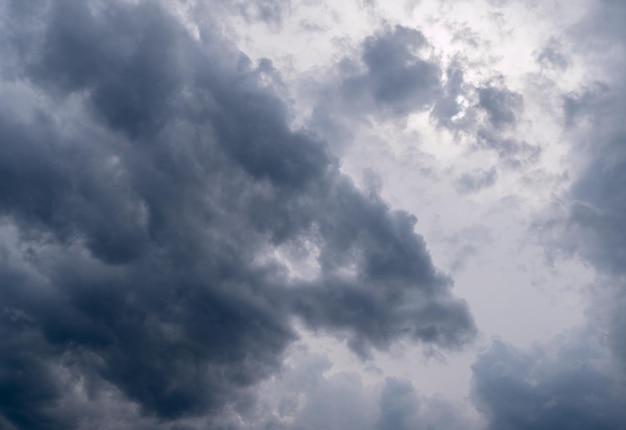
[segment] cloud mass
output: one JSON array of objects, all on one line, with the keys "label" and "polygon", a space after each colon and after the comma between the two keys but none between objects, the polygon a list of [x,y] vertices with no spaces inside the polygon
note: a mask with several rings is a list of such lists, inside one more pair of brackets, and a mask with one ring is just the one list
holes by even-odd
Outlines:
[{"label": "cloud mass", "polygon": [[[254,385],[279,371],[286,347],[295,340],[294,319],[347,340],[356,353],[366,356],[372,348],[384,350],[401,338],[444,348],[457,348],[472,338],[475,328],[466,304],[451,295],[452,281],[434,267],[422,237],[414,233],[415,218],[406,212],[390,209],[378,195],[361,192],[339,169],[339,162],[313,133],[288,127],[288,109],[264,80],[265,69],[257,67],[210,26],[202,27],[198,38],[193,37],[164,2],[110,2],[62,0],[29,4],[14,1],[3,4],[4,37],[0,117],[0,212],[2,217],[1,294],[0,415],[6,428],[108,428],[107,419],[121,428],[185,425],[234,413],[245,418],[254,403]],[[366,57],[376,83],[375,97],[392,104],[403,101],[385,85],[376,66],[383,49],[373,40]],[[306,277],[278,250],[298,248],[314,269]],[[410,67],[431,68],[422,63]]]}]

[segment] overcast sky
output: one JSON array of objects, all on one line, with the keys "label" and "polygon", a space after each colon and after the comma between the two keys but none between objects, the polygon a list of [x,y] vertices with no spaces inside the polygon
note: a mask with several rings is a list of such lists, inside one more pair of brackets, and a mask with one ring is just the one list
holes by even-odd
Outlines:
[{"label": "overcast sky", "polygon": [[626,429],[626,24],[626,1],[600,0],[0,0],[0,429],[440,430]]}]

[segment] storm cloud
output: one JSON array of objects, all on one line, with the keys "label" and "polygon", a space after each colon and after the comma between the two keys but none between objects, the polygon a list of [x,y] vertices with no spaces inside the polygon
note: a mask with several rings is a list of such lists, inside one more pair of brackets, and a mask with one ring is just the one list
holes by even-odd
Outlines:
[{"label": "storm cloud", "polygon": [[624,390],[620,383],[613,379],[614,369],[600,364],[606,357],[602,355],[603,346],[592,342],[579,342],[576,335],[571,338],[555,342],[552,348],[545,347],[529,352],[524,352],[498,341],[482,355],[474,366],[474,394],[478,407],[488,419],[488,429],[509,429],[513,430],[565,428],[572,429],[623,429],[626,417],[623,410]]},{"label": "storm cloud", "polygon": [[539,2],[472,1],[462,2],[315,2],[307,0],[0,0],[0,429],[167,429],[172,430],[403,429],[626,429],[626,288],[626,172],[626,87],[623,83],[626,7],[617,1]]},{"label": "storm cloud", "polygon": [[[347,340],[355,352],[365,357],[372,348],[385,349],[402,338],[438,347],[458,348],[473,337],[475,329],[466,304],[451,295],[452,280],[434,267],[423,238],[414,232],[415,216],[389,208],[379,196],[361,192],[339,169],[340,163],[313,132],[289,128],[288,109],[264,78],[268,68],[255,65],[210,25],[202,26],[195,37],[163,2],[145,2],[59,0],[28,3],[12,1],[3,4],[4,37],[0,111],[0,208],[4,238],[0,258],[0,343],[0,424],[9,428],[106,428],[105,417],[120,428],[132,426],[129,416],[137,418],[136,427],[168,426],[178,420],[193,429],[195,417],[252,413],[255,385],[280,369],[286,347],[295,340],[294,319]],[[385,39],[368,39],[363,57],[369,71],[354,85],[373,88],[373,98],[398,109],[429,103],[437,83],[437,67],[423,61],[407,62],[408,54],[395,40],[417,49],[422,42],[419,33],[397,29]],[[416,91],[386,86],[414,71]],[[269,1],[257,13],[277,18],[279,10]],[[289,250],[300,256],[309,269],[298,268]]]}]

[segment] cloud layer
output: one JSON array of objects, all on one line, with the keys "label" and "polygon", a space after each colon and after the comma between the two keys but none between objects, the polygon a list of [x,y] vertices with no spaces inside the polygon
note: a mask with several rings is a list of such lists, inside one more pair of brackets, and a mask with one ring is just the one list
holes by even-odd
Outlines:
[{"label": "cloud layer", "polygon": [[[583,11],[572,26],[550,21],[557,34],[542,34],[530,56],[534,71],[512,79],[491,68],[490,46],[468,29],[445,20],[454,3],[436,2],[439,17],[421,29],[381,18],[348,43],[323,65],[319,76],[295,77],[283,58],[262,58],[241,50],[260,25],[277,34],[301,3],[275,0],[183,2],[138,0],[7,0],[0,3],[0,381],[0,428],[5,429],[370,429],[624,429],[626,396],[626,254],[625,141],[626,89],[623,82],[626,7],[612,0],[572,2]],[[594,272],[585,292],[586,322],[549,341],[524,348],[503,339],[484,341],[469,374],[468,400],[478,418],[453,401],[421,394],[419,378],[409,379],[404,368],[389,376],[375,366],[416,345],[443,361],[439,352],[466,349],[479,334],[468,304],[452,294],[453,279],[436,267],[415,215],[392,207],[382,196],[382,181],[372,169],[361,186],[352,179],[349,155],[371,149],[371,141],[409,139],[417,158],[427,193],[412,195],[435,220],[459,218],[456,230],[439,235],[451,243],[432,251],[469,257],[453,264],[461,274],[481,255],[494,256],[488,279],[493,283],[509,264],[496,255],[513,229],[555,260],[564,259]],[[490,29],[516,39],[505,20],[529,26],[512,2],[486,2]],[[362,373],[340,370],[309,335],[332,338],[368,369]],[[526,218],[515,213],[539,201],[524,197],[556,184],[546,204]],[[485,51],[481,57],[439,49],[457,43]],[[479,204],[489,205],[479,226],[462,224]],[[384,6],[369,1],[356,3],[373,20]],[[330,32],[325,24],[299,22],[299,32]],[[523,251],[507,255],[527,271],[534,270]],[[502,309],[502,325],[525,325],[531,321],[515,321]],[[230,27],[244,26],[251,34],[237,40]],[[498,210],[509,217],[502,227],[494,214]],[[565,142],[540,142],[537,136],[557,137]],[[562,175],[548,180],[551,167]],[[419,5],[407,2],[404,15]],[[520,283],[513,273],[503,282]],[[554,269],[544,261],[538,271]]]}]

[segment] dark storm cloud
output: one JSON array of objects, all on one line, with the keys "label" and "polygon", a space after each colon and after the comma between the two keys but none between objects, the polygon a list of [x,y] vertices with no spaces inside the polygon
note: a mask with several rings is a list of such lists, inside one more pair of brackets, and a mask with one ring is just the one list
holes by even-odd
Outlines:
[{"label": "dark storm cloud", "polygon": [[[0,213],[5,226],[17,229],[18,239],[3,246],[0,297],[2,345],[0,356],[0,417],[21,428],[103,428],[114,421],[119,428],[134,427],[113,411],[122,411],[148,425],[228,410],[244,415],[252,409],[251,387],[280,367],[285,347],[296,338],[290,323],[295,315],[313,327],[347,338],[355,350],[364,355],[370,347],[385,348],[402,337],[441,347],[457,347],[473,335],[474,327],[465,303],[451,297],[451,281],[434,268],[423,239],[414,233],[414,216],[390,209],[375,195],[364,195],[341,172],[322,141],[306,131],[289,129],[287,109],[267,83],[275,72],[266,60],[257,67],[208,28],[201,28],[199,41],[190,36],[161,3],[60,1],[38,3],[34,14],[23,12],[19,2],[8,3],[2,18],[17,30],[2,48],[7,57],[0,92]],[[377,98],[401,107],[410,101],[383,86],[382,76],[389,72],[401,81],[408,71],[431,70],[431,65],[409,58],[397,40],[417,48],[422,42],[418,33],[396,29],[389,40],[370,39],[363,59],[372,64],[367,78]],[[307,282],[292,277],[283,261],[267,259],[276,246],[295,248],[309,241],[318,251],[319,274]],[[114,399],[85,418],[80,411],[105,398]],[[425,103],[430,96],[411,89],[410,103]],[[430,87],[423,75],[411,85]],[[382,60],[393,62],[392,70],[383,70]],[[396,50],[385,55],[385,45]]]},{"label": "dark storm cloud", "polygon": [[[332,224],[320,223],[318,229],[325,242],[319,257],[325,280],[320,289],[304,286],[296,299],[296,306],[307,321],[315,327],[334,327],[348,331],[352,345],[359,353],[366,353],[369,345],[384,347],[401,333],[417,340],[427,340],[450,346],[459,345],[470,332],[456,328],[468,326],[467,314],[461,311],[465,305],[437,292],[450,282],[435,271],[421,238],[412,234],[415,218],[404,212],[390,212],[384,203],[377,198],[369,199],[357,193],[344,193],[344,188],[352,189],[353,185],[347,181],[338,181],[328,190],[330,199],[323,207]],[[420,304],[424,297],[429,297],[427,308]],[[415,283],[425,286],[418,290],[409,287]],[[346,275],[345,268],[350,268]]]},{"label": "dark storm cloud", "polygon": [[391,110],[394,114],[403,114],[428,108],[439,94],[441,85],[440,79],[441,71],[437,63],[421,58],[419,50],[427,48],[428,44],[422,33],[417,30],[398,25],[366,38],[362,45],[361,59],[365,68],[363,72],[345,80],[342,85],[343,96],[351,103],[362,106],[367,106],[373,102],[376,106]]},{"label": "dark storm cloud", "polygon": [[478,407],[488,420],[488,429],[533,430],[562,428],[573,429],[626,429],[626,415],[623,410],[624,388],[606,371],[593,362],[605,358],[598,355],[592,342],[560,346],[556,353],[544,350],[526,353],[496,341],[488,351],[482,355],[474,366],[474,396]]}]

